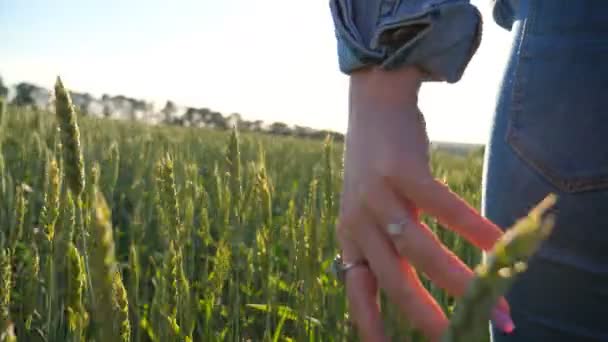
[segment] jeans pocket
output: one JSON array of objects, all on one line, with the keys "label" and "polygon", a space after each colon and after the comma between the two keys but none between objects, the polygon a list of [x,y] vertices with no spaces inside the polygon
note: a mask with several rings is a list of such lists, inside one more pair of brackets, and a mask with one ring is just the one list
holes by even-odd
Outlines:
[{"label": "jeans pocket", "polygon": [[570,193],[608,188],[608,63],[608,39],[589,34],[575,37],[551,36],[526,36],[521,44],[519,61],[514,77],[513,94],[506,139],[515,152],[528,164],[559,190]]}]

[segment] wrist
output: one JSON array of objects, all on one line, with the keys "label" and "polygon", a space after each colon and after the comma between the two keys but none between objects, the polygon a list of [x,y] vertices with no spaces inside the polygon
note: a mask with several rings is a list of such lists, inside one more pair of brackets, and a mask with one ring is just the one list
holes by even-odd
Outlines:
[{"label": "wrist", "polygon": [[363,116],[372,116],[377,120],[379,116],[390,116],[410,110],[413,108],[417,109],[418,96],[418,92],[425,74],[418,67],[409,66],[398,70],[388,71],[378,68],[370,68],[352,73],[350,80],[350,119],[357,118]]}]

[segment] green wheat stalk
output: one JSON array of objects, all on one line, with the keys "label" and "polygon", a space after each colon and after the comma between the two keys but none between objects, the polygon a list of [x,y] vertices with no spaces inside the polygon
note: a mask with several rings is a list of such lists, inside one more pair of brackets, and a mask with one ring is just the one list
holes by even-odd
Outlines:
[{"label": "green wheat stalk", "polygon": [[21,271],[20,280],[21,284],[21,290],[23,294],[22,301],[22,313],[24,320],[24,326],[26,330],[30,330],[37,306],[37,301],[39,290],[39,282],[38,278],[40,273],[40,262],[38,250],[35,244],[32,242],[29,248],[24,249],[23,267]]},{"label": "green wheat stalk", "polygon": [[14,331],[14,326],[10,319],[11,290],[12,284],[11,250],[8,248],[0,250],[0,342],[13,342],[17,341]]},{"label": "green wheat stalk", "polygon": [[81,150],[79,126],[78,126],[76,113],[73,107],[70,96],[59,77],[57,77],[55,88],[55,102],[57,119],[61,133],[61,139],[64,162],[64,170],[68,186],[75,196],[79,197],[85,187],[85,180],[84,161]]},{"label": "green wheat stalk", "polygon": [[129,305],[126,290],[119,270],[115,271],[113,279],[113,291],[112,302],[114,315],[114,330],[118,330],[119,339],[115,341],[129,342],[131,339],[131,330],[129,318]]},{"label": "green wheat stalk", "polygon": [[50,242],[54,240],[56,222],[59,215],[59,210],[60,206],[59,201],[61,189],[61,181],[60,172],[56,158],[51,158],[47,166],[47,174],[48,182],[47,189],[43,197],[43,206],[41,210],[41,216],[40,221],[41,221],[46,239]]},{"label": "green wheat stalk", "polygon": [[[127,288],[128,298],[131,309],[130,311],[133,318],[133,322],[140,322],[140,292],[141,266],[139,258],[139,253],[135,243],[131,242],[129,249],[128,264],[129,265],[128,270],[129,270],[128,277],[129,284]],[[139,330],[136,325],[134,328],[135,341],[139,341]]]},{"label": "green wheat stalk", "polygon": [[234,127],[230,135],[228,144],[226,152],[226,158],[227,170],[230,176],[229,181],[230,182],[229,187],[232,198],[235,204],[239,201],[242,194],[241,166],[239,142],[239,138],[238,133],[236,127]]},{"label": "green wheat stalk", "polygon": [[12,290],[12,276],[11,253],[9,248],[4,248],[0,250],[0,334],[5,332],[12,324],[10,320],[11,288]]},{"label": "green wheat stalk", "polygon": [[175,186],[174,164],[170,155],[168,154],[158,162],[156,170],[157,183],[159,188],[159,199],[160,201],[159,212],[164,215],[166,222],[170,227],[162,227],[164,232],[168,234],[168,239],[182,243],[184,238],[184,234],[181,220],[176,185]]},{"label": "green wheat stalk", "polygon": [[101,341],[127,341],[130,334],[126,332],[127,326],[122,323],[114,324],[116,317],[124,317],[124,311],[128,309],[128,305],[124,305],[126,297],[119,288],[117,292],[118,281],[116,277],[117,267],[110,215],[110,211],[101,192],[95,190],[96,196],[93,224],[88,242],[90,272],[92,283],[92,289],[94,293],[93,313],[92,317],[99,329],[99,336]]},{"label": "green wheat stalk", "polygon": [[531,210],[528,216],[518,221],[495,245],[491,252],[487,256],[486,261],[476,268],[476,277],[465,294],[459,301],[450,322],[449,327],[442,340],[444,342],[465,342],[481,340],[487,330],[488,319],[492,310],[499,298],[506,292],[517,276],[526,270],[528,259],[534,254],[541,244],[549,235],[553,226],[553,215],[544,215],[556,203],[556,195],[550,195]]},{"label": "green wheat stalk", "polygon": [[178,294],[177,317],[180,330],[181,339],[192,341],[192,333],[193,335],[195,321],[194,314],[196,306],[194,304],[193,306],[190,283],[183,269],[183,256],[180,254],[177,269],[177,284]]},{"label": "green wheat stalk", "polygon": [[46,304],[46,333],[49,335],[53,333],[51,326],[52,322],[53,303],[55,299],[55,279],[54,250],[55,230],[59,216],[61,185],[61,178],[60,169],[55,158],[52,156],[47,165],[46,175],[48,183],[44,194],[40,220],[43,226],[45,240],[43,246],[43,256],[46,280],[46,294],[45,298]]},{"label": "green wheat stalk", "polygon": [[9,246],[12,246],[13,250],[16,247],[17,243],[21,241],[22,239],[24,228],[24,223],[27,203],[25,198],[24,189],[24,185],[18,185],[15,190],[15,196],[16,204],[15,221],[12,229],[9,233]]},{"label": "green wheat stalk", "polygon": [[105,174],[106,181],[105,184],[107,186],[108,192],[112,197],[116,186],[119,175],[120,165],[120,154],[118,144],[116,141],[113,141],[110,146],[107,154],[105,163],[108,170]]},{"label": "green wheat stalk", "polygon": [[68,274],[67,283],[67,306],[68,328],[75,341],[84,341],[84,334],[88,321],[88,314],[83,304],[83,292],[86,285],[86,279],[84,271],[84,261],[74,244],[70,243],[67,248],[67,276]]}]

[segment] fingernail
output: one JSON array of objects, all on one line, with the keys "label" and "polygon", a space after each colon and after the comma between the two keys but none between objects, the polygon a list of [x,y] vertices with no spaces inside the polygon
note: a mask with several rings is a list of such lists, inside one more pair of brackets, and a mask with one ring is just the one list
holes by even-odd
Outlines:
[{"label": "fingernail", "polygon": [[510,334],[514,331],[515,327],[514,323],[509,315],[500,310],[495,310],[493,313],[493,321],[495,325],[505,333]]}]

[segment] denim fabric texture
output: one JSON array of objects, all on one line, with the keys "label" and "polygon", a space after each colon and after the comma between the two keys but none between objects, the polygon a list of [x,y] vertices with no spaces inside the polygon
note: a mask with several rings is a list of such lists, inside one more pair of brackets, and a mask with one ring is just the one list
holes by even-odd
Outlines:
[{"label": "denim fabric texture", "polygon": [[501,227],[507,227],[550,192],[558,193],[560,199],[556,208],[556,224],[553,234],[530,263],[528,271],[517,281],[507,297],[511,305],[516,330],[510,337],[493,330],[494,342],[558,341],[608,341],[608,63],[608,0],[521,0],[510,4],[512,13],[503,18],[506,24],[512,19],[512,50],[499,93],[490,141],[486,148],[482,213]]},{"label": "denim fabric texture", "polygon": [[330,0],[330,6],[335,26],[339,64],[341,71],[347,74],[364,67],[372,65],[380,66],[388,70],[407,65],[417,65],[430,75],[429,80],[446,81],[452,83],[459,80],[471,58],[477,49],[481,38],[481,16],[477,9],[464,0]]},{"label": "denim fabric texture", "polygon": [[[504,335],[490,326],[494,342],[573,342],[608,341],[608,0],[494,0],[493,17],[500,26],[511,30],[512,47],[508,64],[496,68],[504,68],[504,75],[498,93],[490,139],[486,147],[481,213],[502,227],[509,227],[550,192],[557,193],[559,200],[555,209],[556,223],[553,233],[530,262],[528,270],[516,282],[507,296],[516,328],[512,335]],[[477,11],[465,1],[410,1],[336,0],[331,2],[337,28],[340,68],[347,73],[371,63],[389,68],[413,63],[425,66],[441,79],[457,82],[477,45],[479,20]],[[379,38],[396,27],[415,28],[415,33],[394,47],[389,47]]]}]

